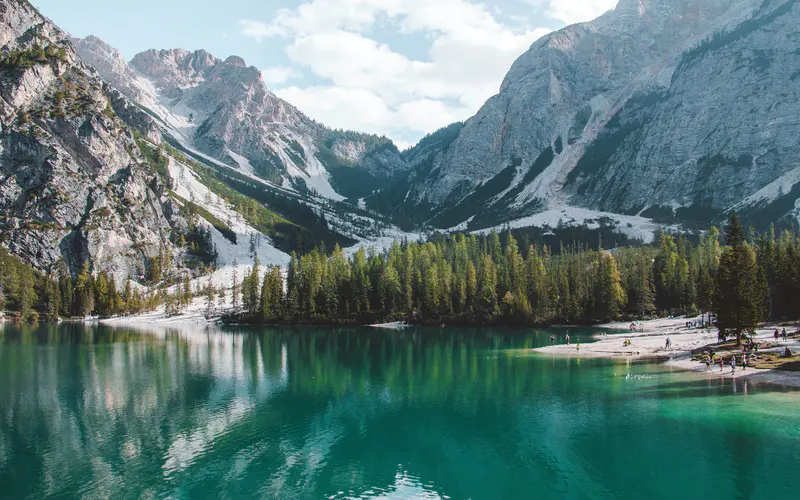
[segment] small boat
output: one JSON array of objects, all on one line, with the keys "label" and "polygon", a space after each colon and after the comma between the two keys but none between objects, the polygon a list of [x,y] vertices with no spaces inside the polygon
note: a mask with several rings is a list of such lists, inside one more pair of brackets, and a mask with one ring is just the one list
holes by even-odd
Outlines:
[{"label": "small boat", "polygon": [[375,324],[369,326],[375,328],[392,329],[403,329],[409,327],[407,323],[403,321],[399,321],[397,322],[385,323],[379,324]]}]

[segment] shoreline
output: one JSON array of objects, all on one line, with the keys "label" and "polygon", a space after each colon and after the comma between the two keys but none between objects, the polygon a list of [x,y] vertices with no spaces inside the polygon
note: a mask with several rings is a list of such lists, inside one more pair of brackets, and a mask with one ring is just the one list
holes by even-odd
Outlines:
[{"label": "shoreline", "polygon": [[[800,388],[800,372],[782,370],[771,368],[763,369],[753,368],[743,369],[739,365],[733,374],[730,370],[730,365],[726,363],[721,372],[718,364],[712,364],[709,371],[704,364],[692,359],[692,351],[707,347],[712,348],[717,342],[717,334],[715,330],[707,329],[687,329],[684,323],[698,318],[682,318],[642,321],[643,332],[630,332],[627,323],[617,323],[600,326],[617,332],[594,335],[595,342],[580,345],[580,350],[574,339],[571,345],[561,344],[532,349],[538,354],[564,358],[624,360],[660,363],[702,376],[720,378],[740,379]],[[785,343],[781,341],[780,346],[758,351],[760,355],[779,352],[787,347],[796,352],[800,351],[800,339],[791,338]],[[759,328],[756,338],[759,342],[772,341],[774,328]],[[671,340],[673,346],[669,349],[665,347],[667,337]],[[630,346],[622,346],[625,339],[631,339]],[[560,338],[556,341],[563,342],[565,338]]]},{"label": "shoreline", "polygon": [[[569,346],[564,343],[531,349],[537,355],[566,358],[620,360],[659,363],[701,376],[720,378],[743,379],[791,387],[800,388],[800,371],[789,371],[776,368],[752,368],[743,370],[739,365],[733,374],[728,363],[720,372],[718,363],[712,365],[709,371],[704,364],[692,359],[692,352],[707,347],[713,349],[717,342],[717,331],[709,329],[687,329],[685,323],[693,318],[649,320],[641,322],[642,331],[630,332],[628,323],[615,323],[599,325],[595,328],[609,331],[592,335],[593,342],[584,345],[576,338]],[[162,312],[154,312],[130,316],[123,316],[103,319],[93,318],[72,321],[105,324],[109,326],[125,326],[158,328],[171,327],[197,327],[220,326],[220,316],[208,319],[200,311],[194,310],[181,315],[169,317]],[[794,352],[800,352],[800,338],[790,338],[786,343],[781,342],[766,349],[759,350],[759,354],[773,354],[782,351],[787,347]],[[760,343],[773,342],[773,328],[759,328],[756,338]],[[378,329],[394,329],[394,324],[361,326]],[[672,342],[672,347],[668,349],[664,345],[668,337]],[[631,339],[631,345],[622,346],[625,339]],[[564,337],[559,335],[558,342],[564,342]],[[404,323],[403,327],[416,325]],[[5,322],[6,318],[1,318],[0,323]]]}]

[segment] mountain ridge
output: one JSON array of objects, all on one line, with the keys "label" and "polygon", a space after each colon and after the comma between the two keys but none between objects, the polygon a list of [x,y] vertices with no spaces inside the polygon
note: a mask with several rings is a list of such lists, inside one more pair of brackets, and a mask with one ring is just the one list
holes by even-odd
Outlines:
[{"label": "mountain ridge", "polygon": [[372,186],[407,168],[398,151],[388,139],[368,134],[333,130],[313,120],[272,93],[263,82],[260,71],[236,55],[221,60],[204,50],[166,49],[149,49],[134,56],[124,67],[119,64],[123,59],[118,51],[95,36],[73,39],[79,54],[99,71],[104,78],[127,95],[158,114],[172,128],[171,132],[186,145],[230,166],[259,177],[273,184],[303,192],[314,192],[324,198],[338,201],[371,191],[360,189],[361,185]]},{"label": "mountain ridge", "polygon": [[[759,93],[744,94],[736,89],[737,78],[725,77],[738,69],[706,58],[697,62],[707,73],[679,88],[686,60],[721,33],[750,29],[750,38],[764,37],[765,50],[784,50],[783,68],[797,65],[791,56],[800,46],[789,26],[800,18],[793,0],[716,0],[700,3],[683,0],[622,0],[616,8],[593,21],[570,26],[540,38],[512,66],[497,95],[491,97],[477,114],[467,121],[454,140],[436,154],[423,175],[412,171],[412,181],[395,188],[394,199],[388,202],[382,193],[367,199],[368,206],[407,210],[417,207],[421,219],[443,229],[464,224],[472,230],[522,219],[544,210],[571,206],[624,215],[648,215],[666,223],[708,224],[716,222],[741,199],[749,197],[792,171],[789,165],[798,154],[784,136],[779,139],[786,153],[782,165],[756,166],[738,172],[754,182],[735,186],[734,170],[722,168],[714,181],[703,177],[703,168],[717,171],[721,146],[674,155],[668,149],[696,142],[680,124],[692,120],[699,112],[713,123],[707,131],[694,130],[700,139],[715,129],[732,129],[725,121],[744,114],[737,110],[730,114],[702,112],[737,101],[755,105],[769,100],[761,94],[797,92],[797,81],[771,76]],[[661,131],[661,139],[650,138],[648,143],[636,144],[633,139],[658,126],[658,120],[648,121],[645,115],[655,96],[665,95],[676,110],[669,133]],[[681,181],[669,187],[654,184],[670,172],[663,162],[681,171]],[[634,164],[638,182],[624,182],[632,167],[627,159],[644,149],[652,152]],[[717,189],[721,191],[705,208],[694,203],[692,196]],[[771,120],[783,119],[792,113],[763,113],[758,124],[768,130]],[[758,20],[762,18],[789,19],[776,33]],[[736,76],[758,82],[762,69],[755,65]],[[752,140],[734,130],[723,138],[746,145]],[[692,87],[699,92],[694,101],[683,100],[675,94]],[[770,221],[752,210],[751,222],[762,225]],[[726,156],[725,164],[735,165],[744,152]],[[759,148],[766,149],[773,137],[764,137]],[[798,212],[791,210],[778,216],[796,218]],[[670,121],[662,114],[662,126]]]}]

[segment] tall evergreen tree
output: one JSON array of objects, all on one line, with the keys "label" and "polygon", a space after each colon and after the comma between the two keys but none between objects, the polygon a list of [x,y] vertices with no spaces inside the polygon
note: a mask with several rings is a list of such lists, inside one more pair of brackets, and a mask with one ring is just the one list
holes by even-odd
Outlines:
[{"label": "tall evergreen tree", "polygon": [[754,252],[745,240],[744,232],[738,216],[733,212],[726,230],[727,245],[724,249],[721,257],[717,274],[714,307],[722,337],[734,335],[739,346],[743,333],[754,333],[761,316],[763,300],[760,295],[757,265]]}]

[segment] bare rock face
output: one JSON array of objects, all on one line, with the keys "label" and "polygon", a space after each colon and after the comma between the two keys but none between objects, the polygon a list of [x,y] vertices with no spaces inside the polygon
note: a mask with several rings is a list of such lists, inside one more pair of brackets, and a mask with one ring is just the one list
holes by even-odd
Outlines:
[{"label": "bare rock face", "polygon": [[[798,71],[800,44],[796,29],[800,16],[796,0],[621,0],[616,9],[591,22],[575,25],[541,38],[513,64],[499,91],[436,157],[425,172],[418,172],[401,199],[421,205],[432,205],[434,215],[470,201],[472,208],[440,222],[445,228],[492,209],[504,215],[490,222],[501,223],[553,205],[572,205],[618,213],[664,215],[666,219],[711,221],[746,198],[765,209],[771,191],[791,191],[797,155],[797,101],[800,79],[792,76]],[[794,210],[793,199],[783,204]]]},{"label": "bare rock face", "polygon": [[77,42],[78,52],[84,61],[95,67],[108,83],[162,119],[164,131],[187,146],[226,164],[279,185],[339,200],[350,195],[353,185],[370,186],[378,179],[387,179],[407,170],[409,166],[389,140],[366,134],[334,131],[310,119],[267,89],[257,68],[248,65],[240,57],[231,56],[223,61],[201,50],[191,52],[181,49],[147,51],[135,56],[127,66],[121,68],[119,52],[91,36]]},{"label": "bare rock face", "polygon": [[[81,62],[67,36],[24,0],[9,0],[0,4],[0,42],[2,46],[0,71],[0,242],[14,253],[39,269],[49,270],[62,261],[74,272],[87,260],[97,270],[109,271],[121,278],[143,274],[146,260],[171,246],[170,239],[172,228],[182,223],[152,168],[142,157],[130,128],[114,110],[131,106],[107,89],[97,74]],[[130,117],[145,121],[141,115],[131,110]]]},{"label": "bare rock face", "polygon": [[[604,149],[603,163],[586,158],[570,175],[567,187],[573,199],[583,204],[632,213],[642,212],[702,220],[727,208],[736,207],[746,212],[763,210],[772,205],[785,205],[780,212],[771,211],[768,218],[773,219],[793,210],[799,193],[791,193],[797,181],[781,183],[786,176],[794,178],[800,156],[800,145],[797,140],[800,129],[800,38],[796,29],[800,20],[800,1],[775,2],[766,2],[748,19],[739,25],[716,35],[696,48],[683,54],[666,88],[657,89],[647,97],[648,105],[637,109],[627,102],[619,114],[620,120],[605,129],[592,146],[594,150]],[[774,190],[752,197],[778,180]]]}]

